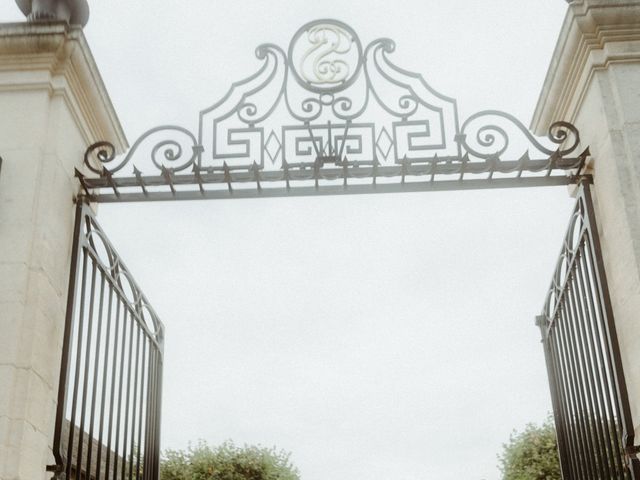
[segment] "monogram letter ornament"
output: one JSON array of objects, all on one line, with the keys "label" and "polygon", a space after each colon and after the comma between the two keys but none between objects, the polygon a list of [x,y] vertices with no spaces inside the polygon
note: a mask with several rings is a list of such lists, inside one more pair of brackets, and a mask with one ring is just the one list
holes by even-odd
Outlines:
[{"label": "monogram letter ornament", "polygon": [[342,90],[351,84],[359,74],[362,56],[362,47],[356,34],[347,24],[334,20],[321,20],[304,25],[294,36],[289,47],[289,64],[292,72],[297,81],[305,88],[320,93],[332,93]]}]

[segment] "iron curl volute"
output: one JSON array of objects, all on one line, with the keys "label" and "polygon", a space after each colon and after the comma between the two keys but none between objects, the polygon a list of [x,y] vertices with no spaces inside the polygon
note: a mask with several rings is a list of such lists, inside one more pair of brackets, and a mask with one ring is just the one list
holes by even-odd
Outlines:
[{"label": "iron curl volute", "polygon": [[308,121],[313,121],[319,117],[323,110],[322,104],[320,100],[316,98],[306,98],[301,101],[301,107],[304,113],[309,114],[306,119]]},{"label": "iron curl volute", "polygon": [[[193,134],[188,130],[182,127],[176,126],[165,126],[150,130],[141,137],[138,140],[123,163],[127,163],[130,157],[141,142],[155,133],[160,132],[164,133],[171,132],[173,138],[164,139],[153,143],[150,156],[153,164],[158,170],[166,169],[173,172],[179,172],[193,165],[197,156],[199,151],[197,141]],[[186,154],[184,147],[191,147],[191,155]],[[162,154],[164,160],[158,159],[158,153]]]},{"label": "iron curl volute", "polygon": [[[95,142],[85,151],[84,163],[91,171],[104,177],[110,174],[114,174],[130,163],[138,151],[140,146],[156,134],[171,134],[171,137],[154,141],[149,145],[150,159],[153,165],[159,170],[166,169],[173,172],[177,172],[185,169],[192,165],[201,150],[194,135],[188,130],[182,127],[170,125],[164,125],[149,130],[139,137],[124,157],[114,166],[106,166],[116,158],[115,146],[107,141]],[[190,145],[192,151],[191,155],[186,154],[184,149]],[[101,168],[94,166],[96,159]]]},{"label": "iron curl volute", "polygon": [[509,136],[503,128],[496,124],[482,125],[476,129],[474,137],[475,143],[486,150],[482,152],[469,144],[466,130],[472,119],[479,117],[472,116],[462,125],[461,145],[467,152],[479,158],[485,159],[496,158],[500,157],[509,147]]},{"label": "iron curl volute", "polygon": [[578,147],[580,140],[579,132],[573,124],[565,121],[557,121],[550,125],[547,136],[550,141],[560,146],[565,143],[570,136],[574,137],[574,142],[563,149],[557,152],[561,155],[566,155],[571,153]]},{"label": "iron curl volute", "polygon": [[396,47],[395,41],[389,38],[380,38],[371,43],[379,44],[382,49],[383,52],[388,53],[392,53],[395,51]]},{"label": "iron curl volute", "polygon": [[[474,123],[478,123],[481,118],[498,118],[511,124],[516,127],[513,131],[519,131],[535,149],[547,155],[555,155],[564,156],[574,151],[579,143],[579,135],[577,130],[572,124],[563,121],[555,122],[550,126],[547,137],[552,143],[559,146],[565,143],[570,136],[574,136],[574,142],[563,149],[555,148],[550,148],[544,145],[535,137],[529,131],[519,120],[512,115],[498,110],[486,110],[471,115],[463,124],[461,128],[461,144],[468,152],[481,158],[485,158],[499,156],[506,151],[509,144],[509,136],[503,128],[496,124],[483,124],[475,130],[469,126]],[[506,144],[500,148],[495,148],[487,152],[481,152],[469,145],[467,141],[467,130],[476,131],[475,140],[479,146],[486,147],[496,146],[497,140],[494,134],[488,132],[496,132],[502,137]]]},{"label": "iron curl volute", "polygon": [[281,48],[277,45],[272,43],[263,43],[256,47],[255,51],[255,55],[257,59],[262,60],[266,59],[268,54],[272,54],[276,58],[278,54],[285,55]]},{"label": "iron curl volute", "polygon": [[[261,122],[268,117],[275,107],[277,100],[274,102],[267,102],[267,106],[253,102],[254,95],[259,94],[265,86],[269,84],[276,78],[279,62],[279,55],[284,56],[280,48],[274,44],[266,43],[258,46],[255,51],[256,57],[264,62],[263,66],[258,73],[239,83],[233,85],[233,89],[242,85],[250,85],[254,80],[259,79],[260,85],[254,85],[242,94],[242,98],[236,106],[237,117],[244,123],[250,125]],[[266,78],[260,79],[258,76],[262,74],[267,71]]]},{"label": "iron curl volute", "polygon": [[417,110],[419,104],[417,99],[415,98],[413,94],[407,94],[399,97],[398,102],[398,106],[403,114],[407,116],[413,116]]},{"label": "iron curl volute", "polygon": [[[89,146],[85,152],[84,157],[84,164],[89,170],[102,176],[104,175],[106,168],[105,164],[107,164],[114,160],[116,156],[116,150],[114,145],[107,141],[99,141]],[[96,168],[94,164],[96,159],[101,168]]]},{"label": "iron curl volute", "polygon": [[353,107],[353,102],[351,98],[344,96],[340,96],[342,97],[335,98],[332,103],[332,110],[335,115],[339,118],[345,118]]},{"label": "iron curl volute", "polygon": [[256,104],[251,102],[246,102],[239,105],[238,110],[238,118],[245,123],[249,124],[256,120],[254,119],[258,113],[258,109]]},{"label": "iron curl volute", "polygon": [[268,53],[268,44],[262,44],[255,48],[255,57],[261,60],[265,59]]},{"label": "iron curl volute", "polygon": [[157,168],[161,169],[165,166],[164,162],[158,161],[157,155],[160,151],[167,162],[174,162],[179,160],[183,154],[182,146],[176,140],[165,140],[155,144],[151,151],[151,157],[152,161]]}]

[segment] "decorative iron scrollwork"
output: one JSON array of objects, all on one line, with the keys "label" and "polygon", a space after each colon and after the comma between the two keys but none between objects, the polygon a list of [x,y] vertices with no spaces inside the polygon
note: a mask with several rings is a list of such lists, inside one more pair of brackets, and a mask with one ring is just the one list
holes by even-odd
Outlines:
[{"label": "decorative iron scrollwork", "polygon": [[[522,183],[533,173],[545,172],[557,182],[569,170],[582,168],[588,150],[572,157],[579,144],[579,134],[574,126],[566,122],[556,122],[550,128],[546,139],[534,137],[522,123],[510,114],[493,110],[474,113],[460,125],[456,100],[437,92],[420,75],[396,66],[389,58],[396,44],[388,38],[375,39],[364,48],[352,27],[337,20],[323,19],[307,23],[295,33],[287,51],[274,44],[262,44],[254,52],[263,65],[252,75],[235,83],[221,100],[200,112],[197,135],[179,126],[160,126],[145,132],[122,158],[116,160],[113,145],[100,141],[87,149],[85,164],[99,178],[89,178],[77,173],[89,196],[109,188],[119,200],[131,198],[130,194],[121,195],[120,187],[137,187],[147,198],[149,185],[164,186],[165,198],[177,197],[175,185],[189,186],[206,198],[211,190],[235,191],[233,187],[255,182],[258,195],[270,188],[285,188],[287,195],[305,180],[313,180],[316,186],[341,184],[348,188],[352,183],[349,179],[371,178],[371,185],[377,184],[376,177],[398,178],[402,184],[409,182],[475,179],[480,175],[495,180],[494,173],[510,176]],[[132,166],[133,176],[126,177],[119,173],[128,165]]]},{"label": "decorative iron scrollwork", "polygon": [[[537,151],[550,155],[564,156],[569,155],[576,150],[580,142],[579,132],[572,124],[562,121],[553,123],[549,128],[547,138],[550,142],[556,145],[557,149],[548,148],[538,141],[518,119],[505,112],[494,110],[488,110],[472,114],[463,124],[461,130],[461,142],[464,149],[469,153],[479,158],[499,158],[508,150],[510,137],[506,130],[499,125],[480,122],[480,126],[475,131],[475,141],[482,147],[489,148],[484,152],[479,151],[467,142],[467,128],[483,117],[496,117],[506,119],[511,125],[516,127]],[[497,142],[495,133],[501,138]],[[561,148],[566,142],[570,143]]]}]

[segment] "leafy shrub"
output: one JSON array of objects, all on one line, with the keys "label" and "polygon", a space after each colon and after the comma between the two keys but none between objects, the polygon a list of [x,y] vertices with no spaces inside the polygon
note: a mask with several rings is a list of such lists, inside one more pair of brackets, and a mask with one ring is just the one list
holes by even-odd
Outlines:
[{"label": "leafy shrub", "polygon": [[291,464],[289,459],[290,455],[282,451],[254,446],[237,447],[230,440],[217,447],[209,447],[205,441],[201,441],[195,446],[190,446],[186,451],[180,450],[166,450],[161,461],[160,480],[300,480],[298,470]]},{"label": "leafy shrub", "polygon": [[557,447],[556,433],[551,418],[540,426],[529,423],[521,433],[515,431],[510,435],[509,442],[503,445],[502,455],[498,455],[500,469],[503,474],[503,480],[561,480],[561,473]]}]

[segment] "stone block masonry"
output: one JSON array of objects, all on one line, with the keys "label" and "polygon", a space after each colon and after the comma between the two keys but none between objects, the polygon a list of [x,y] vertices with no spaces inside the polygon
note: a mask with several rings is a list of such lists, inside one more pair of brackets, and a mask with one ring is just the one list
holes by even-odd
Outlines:
[{"label": "stone block masonry", "polygon": [[640,438],[640,305],[640,0],[574,0],[569,6],[532,122],[532,130],[541,135],[552,121],[563,120],[571,122],[578,128],[585,143],[589,145],[592,156],[590,170],[594,177],[594,200],[604,259],[629,397],[636,438]]},{"label": "stone block masonry", "polygon": [[78,191],[78,183],[74,176],[74,168],[82,168],[83,153],[88,145],[98,140],[109,139],[121,151],[127,147],[125,137],[81,29],[56,22],[0,25],[0,154],[3,158],[0,186],[0,480],[27,480],[50,478],[44,467],[54,461],[51,452],[74,220],[74,198]]}]

